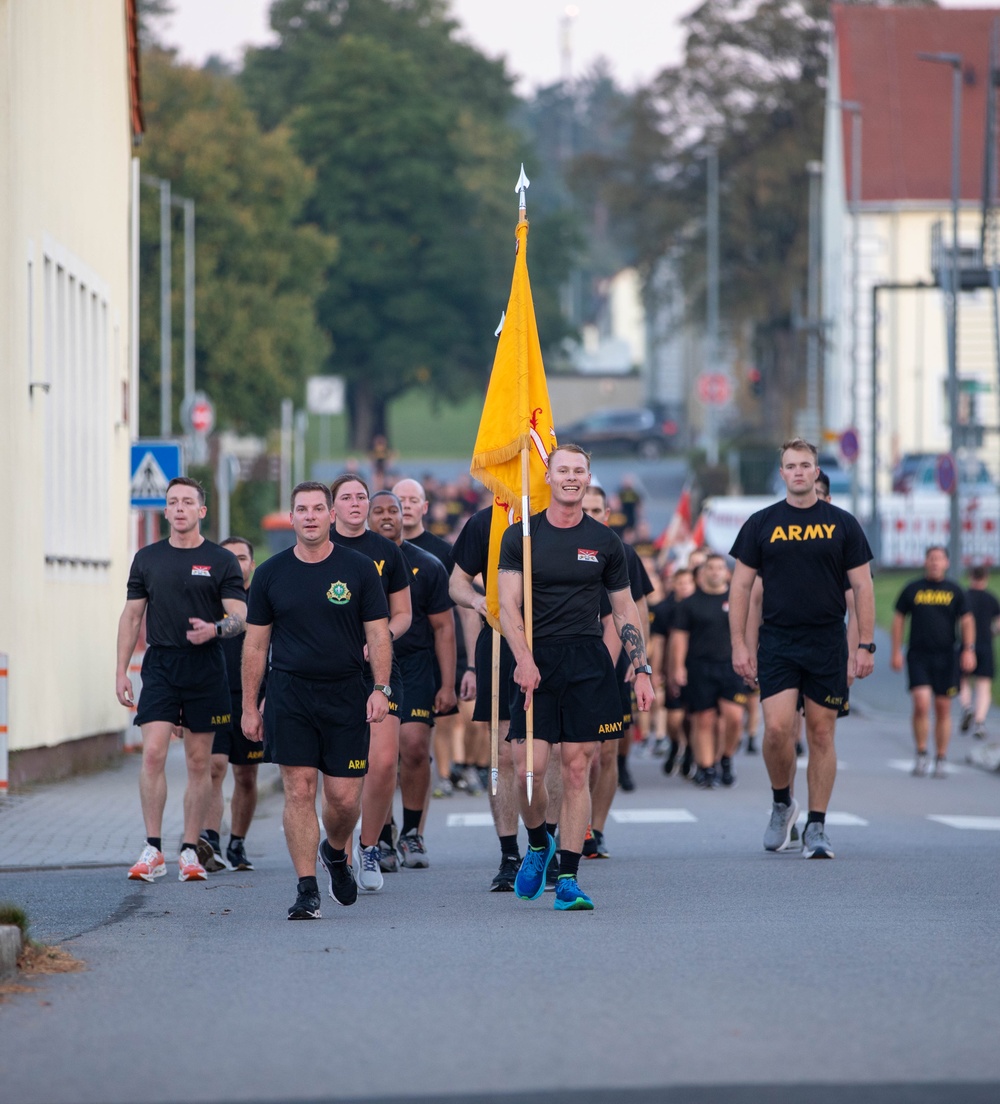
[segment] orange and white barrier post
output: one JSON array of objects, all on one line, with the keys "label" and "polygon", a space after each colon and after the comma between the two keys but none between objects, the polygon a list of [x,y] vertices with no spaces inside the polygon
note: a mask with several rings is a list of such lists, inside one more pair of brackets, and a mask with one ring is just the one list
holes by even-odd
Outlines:
[{"label": "orange and white barrier post", "polygon": [[[133,694],[133,702],[138,702],[142,684],[141,671],[144,651],[138,651],[133,655],[129,665],[128,672],[132,684]],[[141,730],[135,725],[133,717],[133,721],[126,731],[124,741],[124,751],[133,751],[141,749],[142,743]],[[134,714],[137,706],[133,705],[129,710]]]}]

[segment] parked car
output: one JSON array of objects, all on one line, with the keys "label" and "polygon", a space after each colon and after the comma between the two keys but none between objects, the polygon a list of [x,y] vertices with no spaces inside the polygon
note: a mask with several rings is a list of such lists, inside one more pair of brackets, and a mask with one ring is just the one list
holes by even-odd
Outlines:
[{"label": "parked car", "polygon": [[648,459],[655,459],[672,448],[677,429],[676,423],[659,419],[649,408],[599,410],[587,415],[577,421],[557,429],[557,440],[578,444],[595,453],[610,454],[632,454]]},{"label": "parked car", "polygon": [[[958,490],[960,495],[988,494],[996,493],[997,487],[986,465],[978,458],[969,456],[960,459],[957,464],[958,474]],[[913,465],[904,493],[918,494],[939,493],[941,489],[938,480],[938,464],[942,454],[926,454],[920,462]]]},{"label": "parked car", "polygon": [[904,454],[894,468],[892,474],[892,489],[894,493],[906,493],[910,491],[914,475],[918,469],[922,467],[929,461],[936,461],[938,454],[934,453],[919,452]]}]

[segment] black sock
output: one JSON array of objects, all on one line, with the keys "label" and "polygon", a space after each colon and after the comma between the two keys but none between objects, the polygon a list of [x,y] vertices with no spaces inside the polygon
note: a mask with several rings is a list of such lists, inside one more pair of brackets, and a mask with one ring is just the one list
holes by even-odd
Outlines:
[{"label": "black sock", "polygon": [[807,816],[807,824],[812,823],[818,823],[821,825],[825,825],[825,812],[814,811],[810,810]]},{"label": "black sock", "polygon": [[720,760],[720,766],[724,768],[731,765],[731,757],[727,756],[722,756]]},{"label": "black sock", "polygon": [[408,809],[404,807],[403,812],[402,825],[401,834],[405,835],[412,831],[417,833],[423,813],[422,809]]},{"label": "black sock", "polygon": [[306,876],[298,879],[298,884],[297,888],[299,893],[318,893],[318,884],[315,876]]},{"label": "black sock", "polygon": [[218,831],[209,829],[205,829],[203,834],[213,846],[213,848],[218,849],[220,845],[220,835]]},{"label": "black sock", "polygon": [[579,852],[564,850],[560,850],[559,855],[559,878],[569,876],[575,878],[578,873],[581,856]]},{"label": "black sock", "polygon": [[619,754],[617,757],[617,762],[619,773],[621,772],[626,763],[626,756]]},{"label": "black sock", "polygon": [[195,843],[191,843],[186,841],[181,843],[180,852],[186,849],[197,850]]},{"label": "black sock", "polygon": [[330,844],[329,839],[324,839],[321,844],[321,848],[324,856],[327,862],[335,864],[346,862],[347,858],[346,850],[335,848]]},{"label": "black sock", "polygon": [[158,850],[162,850],[162,837],[147,837],[146,841],[150,846],[154,847]]},{"label": "black sock", "polygon": [[499,839],[502,856],[511,855],[519,855],[518,838],[516,833],[512,835],[500,836]]},{"label": "black sock", "polygon": [[558,824],[554,823],[546,822],[545,825],[546,832],[555,839],[557,834],[558,828]]},{"label": "black sock", "polygon": [[786,787],[781,789],[772,789],[774,803],[790,806],[791,802],[791,798],[790,787]]},{"label": "black sock", "polygon": [[392,823],[383,826],[378,842],[385,843],[390,850],[393,848],[392,836]]},{"label": "black sock", "polygon": [[548,845],[548,839],[549,833],[547,829],[547,824],[543,823],[534,828],[528,828],[527,831],[529,847],[537,851],[546,849]]}]

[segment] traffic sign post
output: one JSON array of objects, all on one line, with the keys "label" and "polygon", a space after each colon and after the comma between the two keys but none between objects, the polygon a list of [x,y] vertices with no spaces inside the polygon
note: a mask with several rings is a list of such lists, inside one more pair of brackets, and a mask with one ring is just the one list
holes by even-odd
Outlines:
[{"label": "traffic sign post", "polygon": [[954,495],[957,488],[957,471],[954,459],[951,454],[941,454],[937,460],[935,472],[938,485],[941,491],[949,495]]},{"label": "traffic sign post", "polygon": [[179,443],[159,440],[141,440],[133,443],[131,447],[130,480],[130,505],[133,509],[158,510],[165,508],[167,486],[171,479],[179,477],[182,473],[181,450]]},{"label": "traffic sign post", "polygon": [[699,401],[711,406],[723,405],[730,401],[731,393],[731,385],[728,377],[721,373],[710,373],[706,372],[699,375],[697,382],[697,390]]},{"label": "traffic sign post", "polygon": [[859,438],[856,430],[852,428],[847,428],[840,436],[839,441],[840,451],[846,462],[853,463],[858,459],[859,453]]}]

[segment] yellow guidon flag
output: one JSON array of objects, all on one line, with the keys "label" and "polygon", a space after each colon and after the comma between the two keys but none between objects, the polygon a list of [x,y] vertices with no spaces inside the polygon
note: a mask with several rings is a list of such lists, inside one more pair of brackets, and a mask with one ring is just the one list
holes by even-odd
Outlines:
[{"label": "yellow guidon flag", "polygon": [[523,220],[517,224],[515,266],[508,305],[502,325],[469,472],[494,494],[486,590],[488,622],[496,629],[500,629],[497,577],[500,543],[506,527],[522,519],[522,498],[526,492],[522,486],[523,452],[527,450],[529,513],[536,513],[548,507],[551,492],[545,478],[549,454],[557,444],[533,306],[527,264],[528,222]]}]

